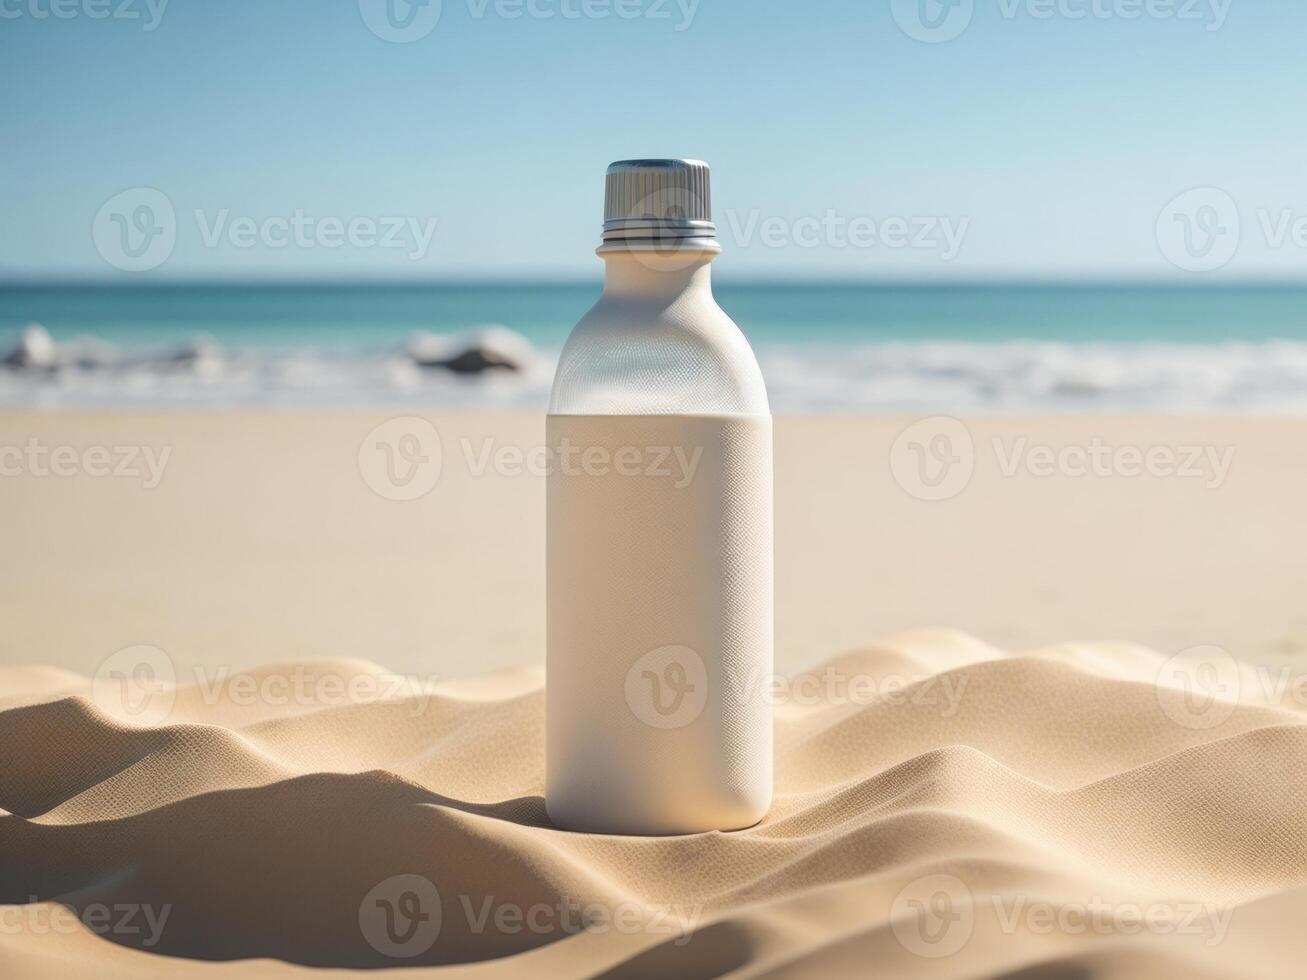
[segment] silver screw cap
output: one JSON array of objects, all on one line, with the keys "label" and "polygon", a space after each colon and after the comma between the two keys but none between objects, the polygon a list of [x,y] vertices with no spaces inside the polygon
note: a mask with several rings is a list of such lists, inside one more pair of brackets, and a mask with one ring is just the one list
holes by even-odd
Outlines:
[{"label": "silver screw cap", "polygon": [[603,244],[599,251],[691,248],[721,251],[712,217],[709,167],[704,161],[676,159],[638,159],[613,162],[608,168],[606,178]]}]

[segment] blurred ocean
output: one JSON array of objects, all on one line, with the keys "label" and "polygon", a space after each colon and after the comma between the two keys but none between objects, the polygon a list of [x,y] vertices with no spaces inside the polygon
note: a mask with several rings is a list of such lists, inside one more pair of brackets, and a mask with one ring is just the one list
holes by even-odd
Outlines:
[{"label": "blurred ocean", "polygon": [[[716,283],[717,298],[744,328],[762,363],[774,409],[780,412],[889,411],[947,413],[1064,411],[1307,412],[1307,286],[916,285],[737,284]],[[599,284],[468,284],[52,286],[0,285],[0,360],[14,352],[28,323],[39,323],[49,332],[54,347],[18,355],[0,369],[0,407],[251,405],[271,406],[410,405],[544,408],[558,351],[571,327],[597,297]],[[440,337],[460,335],[494,324],[526,339],[529,347],[500,332],[525,369],[466,376],[423,364],[426,352],[446,349]]]}]

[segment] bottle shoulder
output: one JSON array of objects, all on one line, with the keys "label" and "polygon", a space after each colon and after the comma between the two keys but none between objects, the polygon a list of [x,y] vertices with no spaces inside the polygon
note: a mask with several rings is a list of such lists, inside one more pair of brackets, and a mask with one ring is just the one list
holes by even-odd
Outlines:
[{"label": "bottle shoulder", "polygon": [[550,414],[769,414],[769,408],[762,374],[750,345],[737,324],[709,297],[680,298],[669,305],[603,295],[572,331],[561,354],[551,397]]}]

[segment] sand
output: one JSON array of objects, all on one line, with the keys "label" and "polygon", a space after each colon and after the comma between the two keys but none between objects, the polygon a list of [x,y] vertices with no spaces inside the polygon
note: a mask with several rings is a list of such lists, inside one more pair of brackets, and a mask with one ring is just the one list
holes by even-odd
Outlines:
[{"label": "sand", "polygon": [[[1307,544],[1307,423],[1288,420],[1045,419],[969,422],[971,479],[912,476],[942,430],[935,424],[903,434],[912,420],[780,419],[777,428],[776,803],[762,824],[744,831],[651,839],[575,835],[549,827],[543,809],[543,477],[515,472],[511,451],[476,476],[482,452],[538,446],[543,428],[525,416],[429,416],[443,444],[441,475],[425,496],[397,501],[427,477],[400,485],[358,450],[387,413],[0,417],[0,446],[73,447],[76,475],[4,475],[0,491],[0,976],[279,976],[368,966],[471,975],[804,976],[853,971],[887,977],[1295,977],[1307,952],[1307,690],[1287,682],[1304,661],[1301,557]],[[1227,471],[1135,473],[1129,452],[1082,476],[1073,452],[1046,474],[1030,447],[1234,451]],[[91,446],[170,449],[161,479],[102,476]]]}]

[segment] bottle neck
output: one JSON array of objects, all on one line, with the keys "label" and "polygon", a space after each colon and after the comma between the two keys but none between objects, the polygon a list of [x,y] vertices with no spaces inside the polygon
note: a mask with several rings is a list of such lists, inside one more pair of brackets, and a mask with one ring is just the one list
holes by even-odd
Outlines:
[{"label": "bottle neck", "polygon": [[688,293],[702,293],[711,296],[711,262],[717,256],[717,251],[687,252],[678,251],[659,255],[651,252],[609,252],[602,255],[606,266],[604,289],[605,296],[669,303]]}]

